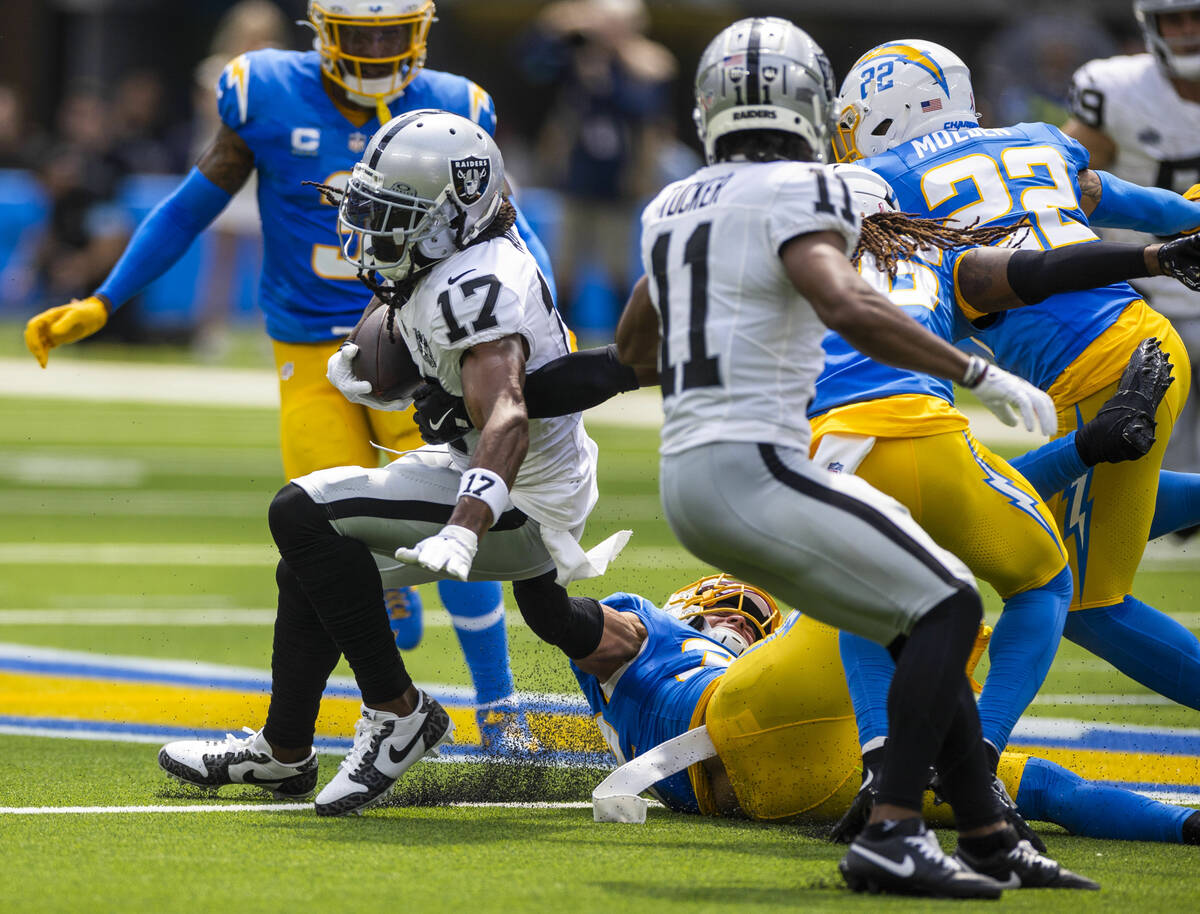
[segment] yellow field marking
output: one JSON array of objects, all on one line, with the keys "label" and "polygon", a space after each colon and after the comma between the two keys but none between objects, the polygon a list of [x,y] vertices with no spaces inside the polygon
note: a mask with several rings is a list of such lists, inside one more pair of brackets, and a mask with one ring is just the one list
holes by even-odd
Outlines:
[{"label": "yellow field marking", "polygon": [[1020,746],[1012,744],[1009,749],[1057,763],[1087,779],[1131,783],[1153,783],[1187,785],[1200,785],[1200,757],[1180,755],[1125,752],[1089,749],[1055,748],[1040,746]]},{"label": "yellow field marking", "polygon": [[[0,676],[0,715],[171,726],[192,729],[218,730],[263,724],[270,696],[256,692],[155,683],[119,682],[83,677],[62,677],[2,672]],[[529,714],[530,729],[541,745],[548,749],[601,752],[607,749],[593,721],[582,716],[536,712]],[[350,738],[361,710],[358,699],[325,696],[316,727],[317,737]],[[480,745],[481,737],[473,705],[443,702],[456,727],[455,742],[460,745]]]}]

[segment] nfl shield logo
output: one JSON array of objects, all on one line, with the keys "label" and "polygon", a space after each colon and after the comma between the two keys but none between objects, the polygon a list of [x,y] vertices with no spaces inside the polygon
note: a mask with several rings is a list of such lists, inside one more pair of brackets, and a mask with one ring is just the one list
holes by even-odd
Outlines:
[{"label": "nfl shield logo", "polygon": [[360,132],[354,132],[349,135],[348,142],[348,147],[349,151],[360,155],[365,148],[368,140],[367,136]]},{"label": "nfl shield logo", "polygon": [[483,157],[473,157],[450,161],[454,192],[463,205],[472,204],[482,197],[490,182],[490,159]]}]

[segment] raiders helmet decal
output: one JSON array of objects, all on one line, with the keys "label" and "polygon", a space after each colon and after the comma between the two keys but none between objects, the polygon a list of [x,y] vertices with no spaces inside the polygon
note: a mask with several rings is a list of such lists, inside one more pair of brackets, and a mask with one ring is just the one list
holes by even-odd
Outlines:
[{"label": "raiders helmet decal", "polygon": [[488,186],[491,176],[490,159],[483,156],[451,160],[452,187],[461,204],[468,205],[475,202],[481,198]]}]

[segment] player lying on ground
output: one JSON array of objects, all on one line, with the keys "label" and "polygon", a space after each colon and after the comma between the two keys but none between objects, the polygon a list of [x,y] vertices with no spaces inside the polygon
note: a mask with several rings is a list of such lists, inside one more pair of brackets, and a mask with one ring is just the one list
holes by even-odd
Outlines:
[{"label": "player lying on ground", "polygon": [[[1063,634],[1146,686],[1190,707],[1200,708],[1200,642],[1196,635],[1130,593],[1158,501],[1182,505],[1195,499],[1195,493],[1175,490],[1199,481],[1191,475],[1159,476],[1163,453],[1192,381],[1185,346],[1167,319],[1147,305],[1130,285],[1119,282],[1099,289],[1072,293],[1000,316],[974,315],[975,339],[992,353],[997,363],[1048,392],[1054,400],[1063,434],[1090,419],[1112,394],[1130,354],[1144,338],[1156,337],[1170,358],[1177,380],[1159,408],[1157,444],[1143,460],[1098,465],[1048,501],[1067,550],[1075,587]],[[1133,228],[1165,237],[1200,226],[1200,205],[1166,189],[1139,187],[1092,168],[1087,150],[1053,126],[1033,123],[979,130],[968,68],[953,52],[932,42],[908,40],[883,44],[866,53],[849,71],[838,100],[838,158],[858,160],[890,182],[902,211],[951,221],[955,227],[1009,225],[1028,219],[1038,247],[1057,250],[1098,243],[1093,226]],[[1004,649],[1044,656],[1049,642],[1034,629]],[[1005,739],[1005,721],[992,721],[993,756]]]},{"label": "player lying on ground", "polygon": [[402,336],[413,360],[464,400],[476,427],[460,449],[421,448],[381,468],[342,467],[302,476],[278,492],[268,516],[280,554],[271,700],[264,728],[246,739],[172,742],[161,750],[158,761],[167,772],[186,782],[208,786],[251,781],[297,797],[314,790],[318,765],[312,743],[320,699],[329,675],[344,654],[363,696],[352,751],[314,801],[320,815],[344,815],[379,803],[409,766],[452,736],[453,726],[442,706],[414,686],[390,634],[378,564],[391,566],[401,584],[443,579],[512,580],[516,601],[532,631],[573,657],[590,654],[602,636],[595,601],[568,598],[564,584],[599,573],[628,537],[627,530],[586,554],[577,542],[596,499],[596,450],[578,415],[529,422],[521,393],[524,372],[569,352],[568,338],[536,263],[512,228],[515,214],[503,197],[503,160],[492,138],[471,121],[447,112],[423,111],[396,117],[371,138],[338,210],[348,258],[383,277],[374,284],[389,313],[386,330]]},{"label": "player lying on ground", "polygon": [[[710,576],[677,591],[659,609],[643,597],[621,592],[602,599],[604,635],[596,652],[571,664],[603,735],[621,763],[700,726],[705,726],[718,754],[654,783],[651,793],[671,810],[714,816],[742,816],[761,821],[832,822],[853,798],[858,780],[857,740],[850,700],[842,675],[835,630],[797,612],[782,620],[773,600],[765,592],[723,576]],[[1122,789],[1087,781],[1054,762],[1005,751],[999,774],[1027,818],[1056,823],[1074,834],[1098,838],[1200,844],[1200,811],[1161,803]],[[938,822],[950,824],[950,810],[926,798],[926,813]]]},{"label": "player lying on ground", "polygon": [[[103,327],[110,315],[180,259],[195,240],[255,174],[265,242],[259,296],[279,378],[281,452],[286,480],[326,468],[347,465],[378,466],[381,457],[373,442],[399,452],[421,446],[409,414],[381,411],[343,397],[325,379],[326,362],[357,320],[368,297],[357,278],[355,265],[342,258],[330,235],[335,211],[303,182],[345,182],[371,134],[395,114],[426,108],[444,109],[468,117],[493,134],[497,119],[490,95],[467,78],[425,68],[426,40],[435,13],[433,0],[309,0],[308,23],[314,34],[314,48],[305,52],[271,49],[249,52],[228,63],[215,87],[222,127],[180,186],[148,215],[133,236],[121,260],[93,296],[49,309],[30,319],[25,330],[26,345],[44,368],[51,349],[89,336]],[[505,723],[521,724],[513,709],[506,720],[491,713],[514,705],[500,584],[450,581],[439,584],[439,593],[452,621],[474,683],[484,741],[501,740]],[[398,647],[414,648],[421,638],[421,604],[415,589],[384,585]],[[549,278],[549,260],[527,225],[522,234]]]}]

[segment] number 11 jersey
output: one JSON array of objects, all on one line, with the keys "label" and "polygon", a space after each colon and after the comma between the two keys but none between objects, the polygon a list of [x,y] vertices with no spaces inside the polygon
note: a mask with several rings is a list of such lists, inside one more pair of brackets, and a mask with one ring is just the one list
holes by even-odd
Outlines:
[{"label": "number 11 jersey", "polygon": [[664,456],[713,442],[757,442],[808,452],[810,430],[805,412],[825,360],[821,344],[825,329],[809,303],[793,286],[780,259],[780,250],[790,239],[816,232],[835,232],[849,254],[858,241],[859,216],[843,180],[819,164],[785,161],[768,163],[725,162],[707,166],[662,190],[642,213],[642,262],[648,276],[650,296],[660,318],[659,366],[665,414],[660,451]]}]

